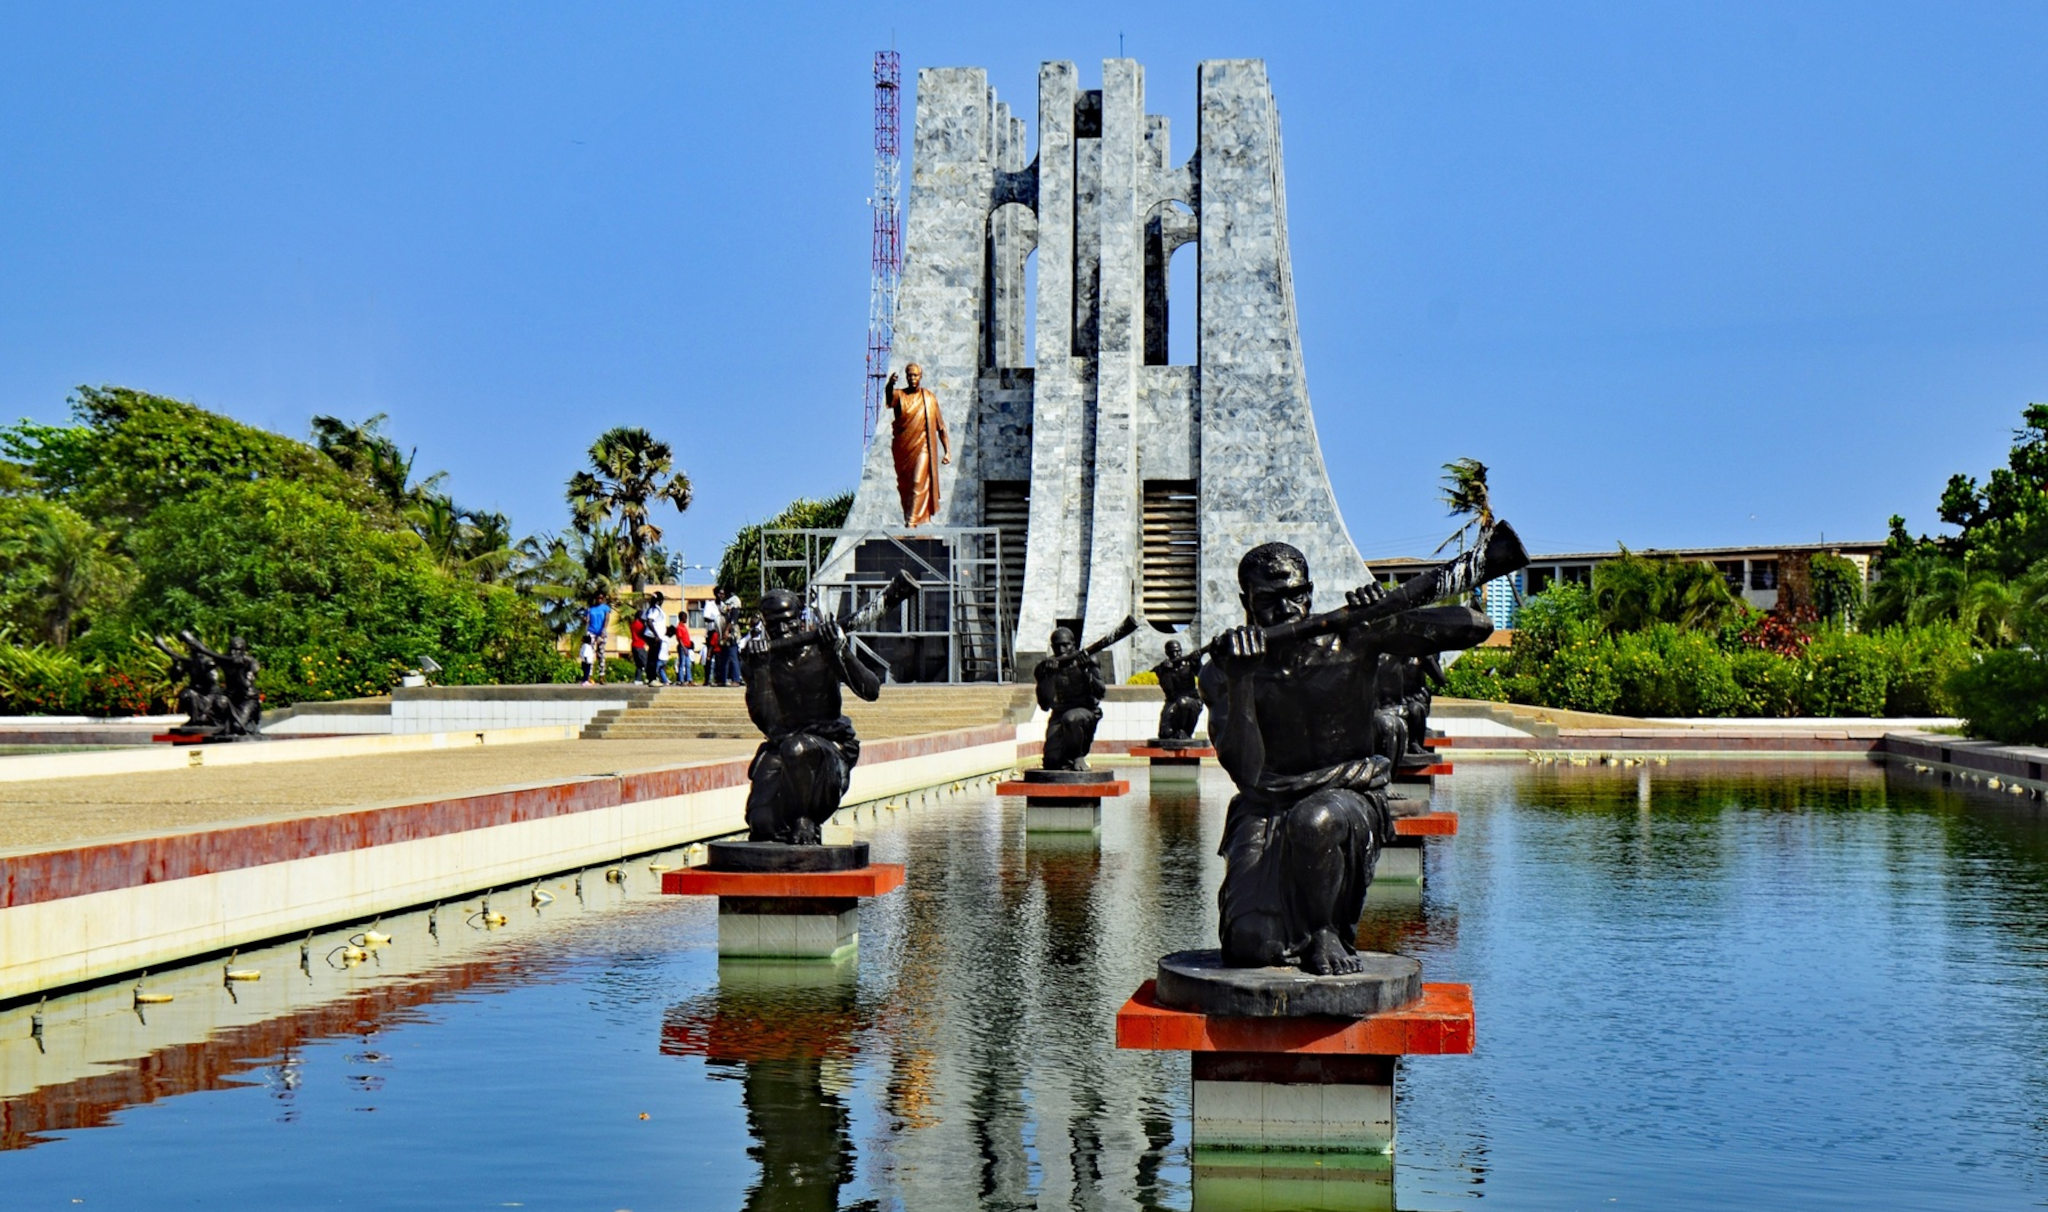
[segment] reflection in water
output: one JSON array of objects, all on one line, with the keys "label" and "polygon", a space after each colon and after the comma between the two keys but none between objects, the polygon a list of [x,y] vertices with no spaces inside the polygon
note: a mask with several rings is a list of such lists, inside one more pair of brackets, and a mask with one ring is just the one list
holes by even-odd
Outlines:
[{"label": "reflection in water", "polygon": [[[761,1170],[744,1203],[751,1212],[826,1212],[840,1207],[840,1188],[853,1178],[855,1159],[845,1095],[850,1087],[849,1071],[860,1023],[853,963],[802,963],[744,960],[720,962],[718,989],[670,1009],[662,1020],[662,1053],[705,1057],[714,1077],[740,1080],[748,1130],[753,1142],[748,1151]],[[872,1209],[872,1200],[850,1206]]]}]

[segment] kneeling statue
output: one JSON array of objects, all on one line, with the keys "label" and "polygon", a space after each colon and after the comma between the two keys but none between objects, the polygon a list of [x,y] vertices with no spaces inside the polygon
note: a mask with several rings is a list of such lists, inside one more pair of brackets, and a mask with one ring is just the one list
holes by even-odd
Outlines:
[{"label": "kneeling statue", "polygon": [[1083,771],[1102,713],[1099,706],[1106,693],[1103,677],[1093,651],[1081,650],[1073,630],[1060,626],[1050,634],[1050,655],[1034,668],[1037,704],[1049,712],[1041,767],[1046,770]]},{"label": "kneeling statue", "polygon": [[748,715],[765,736],[749,768],[751,787],[745,810],[750,840],[820,845],[822,824],[838,810],[859,755],[859,742],[852,723],[842,712],[841,684],[868,702],[880,697],[880,677],[853,653],[844,628],[833,622],[804,626],[800,600],[789,590],[775,589],[761,595],[760,609],[765,635],[742,643],[740,650]]},{"label": "kneeling statue", "polygon": [[1475,552],[1392,597],[1382,585],[1366,585],[1347,594],[1348,608],[1311,618],[1313,588],[1305,555],[1284,542],[1254,548],[1239,562],[1238,579],[1248,622],[1214,639],[1200,680],[1218,758],[1239,789],[1227,811],[1220,851],[1227,863],[1219,898],[1221,951],[1225,964],[1238,967],[1296,965],[1312,975],[1357,972],[1356,931],[1379,852],[1392,830],[1386,798],[1390,767],[1375,726],[1381,654],[1412,655],[1473,644],[1492,630],[1484,616],[1463,607],[1400,609],[1411,601],[1425,602],[1485,577],[1484,558]]},{"label": "kneeling statue", "polygon": [[1196,684],[1203,654],[1184,655],[1183,646],[1175,639],[1164,644],[1164,659],[1152,669],[1165,700],[1157,728],[1157,738],[1165,740],[1191,740],[1203,709]]}]

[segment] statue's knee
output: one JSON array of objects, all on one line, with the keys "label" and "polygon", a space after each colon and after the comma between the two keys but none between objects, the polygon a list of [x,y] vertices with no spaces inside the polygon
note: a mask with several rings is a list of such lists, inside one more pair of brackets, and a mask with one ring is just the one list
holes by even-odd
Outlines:
[{"label": "statue's knee", "polygon": [[1325,792],[1316,794],[1298,804],[1288,815],[1288,830],[1291,842],[1321,847],[1340,843],[1363,824],[1364,816],[1352,796]]}]

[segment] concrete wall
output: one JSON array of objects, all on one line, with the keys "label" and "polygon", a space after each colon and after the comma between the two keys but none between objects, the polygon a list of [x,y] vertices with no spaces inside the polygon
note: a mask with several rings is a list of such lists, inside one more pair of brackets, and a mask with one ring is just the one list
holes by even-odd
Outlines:
[{"label": "concrete wall", "polygon": [[[294,933],[617,859],[742,830],[747,761],[736,759],[646,772],[490,791],[451,799],[0,856],[0,1001]],[[869,743],[855,772],[848,803],[881,798],[1010,767],[1018,760],[1015,726],[1002,725]]]}]

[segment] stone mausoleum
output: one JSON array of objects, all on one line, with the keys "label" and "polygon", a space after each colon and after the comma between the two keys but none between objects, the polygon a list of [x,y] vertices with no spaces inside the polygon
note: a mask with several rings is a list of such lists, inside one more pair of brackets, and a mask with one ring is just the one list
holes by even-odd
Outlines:
[{"label": "stone mausoleum", "polygon": [[[1207,60],[1198,67],[1198,125],[1191,154],[1176,158],[1167,119],[1146,113],[1143,67],[1128,58],[1104,61],[1101,89],[1083,88],[1072,62],[1040,67],[1036,155],[1027,144],[1025,123],[991,92],[981,68],[920,71],[893,368],[919,363],[951,429],[953,461],[939,470],[941,505],[928,527],[997,527],[1010,564],[1004,612],[1019,676],[1027,676],[1055,625],[1075,626],[1084,644],[1134,613],[1148,627],[1104,656],[1116,680],[1155,662],[1173,631],[1201,639],[1241,621],[1234,566],[1250,546],[1281,539],[1304,549],[1326,596],[1369,577],[1336,507],[1311,416],[1292,282],[1279,118],[1262,60]],[[906,534],[885,421],[869,448],[848,528]],[[1181,245],[1195,245],[1196,360],[1177,366],[1167,356],[1168,264]],[[1027,258],[1036,251],[1035,298],[1026,290]]]}]

